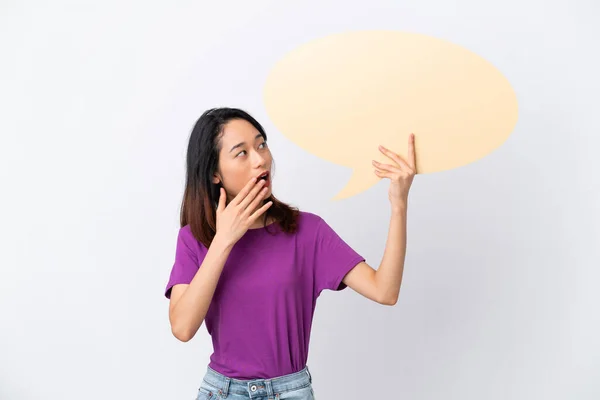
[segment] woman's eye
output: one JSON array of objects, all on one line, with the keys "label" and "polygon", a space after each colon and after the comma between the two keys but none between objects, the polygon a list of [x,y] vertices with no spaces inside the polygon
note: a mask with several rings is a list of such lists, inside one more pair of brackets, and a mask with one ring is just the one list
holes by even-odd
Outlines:
[{"label": "woman's eye", "polygon": [[[267,147],[267,143],[266,142],[262,142],[259,146],[260,147],[266,148]],[[242,155],[246,153],[246,150],[242,150],[241,152],[237,153],[236,157]]]}]

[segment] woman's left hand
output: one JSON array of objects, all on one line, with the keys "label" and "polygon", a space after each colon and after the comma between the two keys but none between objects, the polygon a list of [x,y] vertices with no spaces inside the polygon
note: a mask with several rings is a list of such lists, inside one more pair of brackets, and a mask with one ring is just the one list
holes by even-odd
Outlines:
[{"label": "woman's left hand", "polygon": [[394,162],[394,165],[380,163],[373,160],[374,171],[377,176],[390,179],[389,198],[393,209],[398,210],[406,208],[408,200],[409,191],[416,172],[416,166],[414,140],[414,134],[409,134],[408,153],[408,161],[403,160],[399,155],[389,150],[382,146],[378,146],[380,151]]}]

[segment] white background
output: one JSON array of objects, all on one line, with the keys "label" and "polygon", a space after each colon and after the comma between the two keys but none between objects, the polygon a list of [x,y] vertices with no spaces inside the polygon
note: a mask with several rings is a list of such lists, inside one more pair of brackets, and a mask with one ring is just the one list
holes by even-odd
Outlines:
[{"label": "white background", "polygon": [[600,191],[598,175],[600,65],[598,50],[600,5],[592,1],[518,1],[486,2],[463,0],[248,2],[59,2],[3,1],[0,5],[0,202],[0,399],[193,399],[213,349],[204,325],[192,342],[180,343],[171,335],[163,293],[174,258],[187,140],[195,120],[210,106],[244,107],[266,127],[276,164],[274,193],[285,201],[322,216],[376,268],[383,253],[389,218],[388,181],[340,203],[329,201],[345,184],[351,171],[305,152],[286,139],[270,122],[262,101],[262,86],[273,63],[296,46],[325,35],[357,29],[395,29],[427,34],[454,42],[486,58],[511,81],[519,102],[519,122],[507,142],[487,157],[459,169],[416,177],[410,195],[408,252],[400,301],[394,308],[378,305],[350,290],[323,293],[317,308],[308,363],[317,399],[600,399],[600,290]]}]

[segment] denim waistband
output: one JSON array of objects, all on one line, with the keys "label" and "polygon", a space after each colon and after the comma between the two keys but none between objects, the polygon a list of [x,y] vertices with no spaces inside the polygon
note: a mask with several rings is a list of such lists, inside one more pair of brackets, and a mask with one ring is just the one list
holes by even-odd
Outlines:
[{"label": "denim waistband", "polygon": [[226,397],[228,393],[233,393],[247,395],[251,398],[265,396],[269,398],[274,397],[276,394],[309,386],[312,382],[312,378],[307,365],[301,370],[294,373],[268,379],[264,378],[245,380],[230,378],[208,367],[203,380],[218,391],[222,397]]}]

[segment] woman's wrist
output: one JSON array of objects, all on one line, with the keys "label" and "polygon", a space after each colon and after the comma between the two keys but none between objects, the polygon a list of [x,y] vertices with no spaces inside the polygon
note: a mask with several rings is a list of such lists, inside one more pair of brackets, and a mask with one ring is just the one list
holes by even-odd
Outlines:
[{"label": "woman's wrist", "polygon": [[235,243],[224,235],[221,235],[217,232],[215,235],[211,244],[211,247],[215,246],[218,250],[223,251],[230,251]]}]

